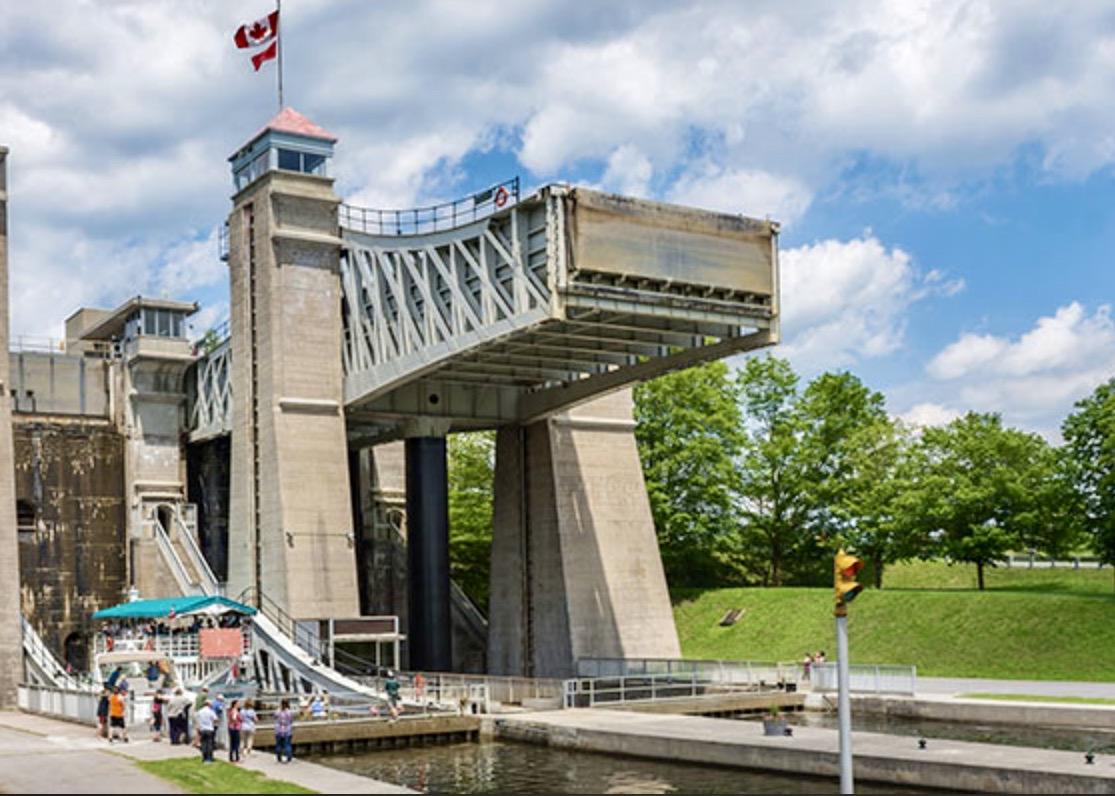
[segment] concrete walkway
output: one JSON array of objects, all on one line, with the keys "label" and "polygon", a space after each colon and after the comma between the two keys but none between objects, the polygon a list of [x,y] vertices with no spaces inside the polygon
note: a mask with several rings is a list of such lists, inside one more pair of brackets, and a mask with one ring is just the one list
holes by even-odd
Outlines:
[{"label": "concrete walkway", "polygon": [[[492,718],[493,729],[499,737],[545,743],[554,746],[675,761],[723,765],[835,778],[839,777],[838,734],[835,730],[795,726],[792,737],[764,736],[759,723],[695,717],[633,713],[618,710],[578,709]],[[856,731],[854,735],[855,775],[863,780],[971,792],[1056,793],[1115,793],[1115,755],[1097,755],[1093,765],[1086,765],[1081,753],[932,739],[923,751],[914,738]]]},{"label": "concrete walkway", "polygon": [[186,792],[162,779],[138,769],[129,758],[111,753],[116,749],[97,737],[93,728],[16,713],[0,712],[0,792],[23,793],[54,793],[161,794]]},{"label": "concrete walkway", "polygon": [[1115,699],[1115,683],[1067,681],[1004,680],[972,678],[936,678],[918,676],[917,681],[918,694],[1002,693],[1036,695],[1054,697],[1075,697]]},{"label": "concrete walkway", "polygon": [[[172,746],[164,740],[159,743],[152,742],[147,731],[133,732],[129,744],[118,743],[111,745],[95,736],[94,728],[19,712],[0,712],[0,792],[27,793],[184,793],[181,789],[136,767],[134,761],[200,756],[198,751],[189,745]],[[323,793],[365,793],[408,794],[416,791],[297,759],[289,764],[279,764],[271,751],[260,750],[241,763],[244,767],[261,772],[270,778],[283,780]],[[216,754],[218,760],[227,760],[227,750]]]}]

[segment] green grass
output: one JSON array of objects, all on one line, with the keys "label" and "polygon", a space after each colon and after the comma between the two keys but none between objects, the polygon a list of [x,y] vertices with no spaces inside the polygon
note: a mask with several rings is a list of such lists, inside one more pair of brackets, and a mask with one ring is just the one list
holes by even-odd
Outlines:
[{"label": "green grass", "polygon": [[[1115,595],[1115,575],[1110,567],[1104,569],[1036,568],[1014,567],[985,568],[985,585],[988,590],[1000,590],[1042,592],[1062,592]],[[883,589],[973,590],[977,589],[977,576],[975,564],[950,564],[938,561],[921,562],[915,561],[886,566],[884,572]]]},{"label": "green grass", "polygon": [[138,766],[144,770],[180,786],[192,793],[251,794],[286,793],[310,794],[318,792],[288,782],[269,778],[259,772],[242,768],[222,761],[218,761],[204,766],[199,758],[178,758],[172,759],[137,762]]},{"label": "green grass", "polygon": [[[868,589],[850,605],[849,630],[852,662],[915,664],[920,675],[1017,679],[1106,681],[1115,679],[1115,596],[1108,594],[999,589],[983,592],[968,590]],[[695,658],[800,661],[804,653],[824,649],[832,659],[835,648],[831,589],[819,588],[680,590],[674,593],[675,615],[684,657]],[[719,619],[732,607],[746,610],[741,619],[732,627],[719,627]]]},{"label": "green grass", "polygon": [[978,699],[983,700],[1016,701],[1055,703],[1115,705],[1115,699],[1070,696],[1060,697],[1044,695],[1016,694],[988,693],[977,692],[960,694],[960,698]]}]

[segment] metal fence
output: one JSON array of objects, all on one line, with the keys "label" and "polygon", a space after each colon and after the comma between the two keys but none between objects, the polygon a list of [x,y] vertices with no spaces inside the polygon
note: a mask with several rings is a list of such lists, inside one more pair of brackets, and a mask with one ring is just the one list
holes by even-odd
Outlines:
[{"label": "metal fence", "polygon": [[[27,712],[68,719],[95,726],[97,722],[96,710],[100,696],[98,692],[83,690],[79,691],[27,684],[23,684],[18,687],[18,707]],[[129,700],[128,707],[133,706]]]},{"label": "metal fence", "polygon": [[[916,666],[858,664],[849,664],[850,689],[851,693],[869,693],[913,695],[917,692]],[[837,673],[837,662],[828,662],[813,665],[811,675],[811,687],[814,692],[834,692],[838,690]]]},{"label": "metal fence", "polygon": [[583,658],[577,660],[576,671],[579,678],[593,678],[656,675],[695,675],[700,681],[761,687],[795,685],[799,683],[802,673],[801,664],[784,662],[666,659],[652,658],[625,659],[621,658]]},{"label": "metal fence", "polygon": [[464,198],[436,205],[407,209],[382,209],[366,208],[343,204],[339,208],[338,215],[340,226],[354,231],[376,235],[414,235],[450,229],[485,218],[518,202],[520,197],[520,180],[515,177]]},{"label": "metal fence", "polygon": [[721,696],[734,693],[747,693],[758,694],[777,690],[772,685],[766,689],[746,684],[707,680],[694,671],[689,673],[655,674],[570,679],[564,682],[563,708],[586,707],[708,696]]}]

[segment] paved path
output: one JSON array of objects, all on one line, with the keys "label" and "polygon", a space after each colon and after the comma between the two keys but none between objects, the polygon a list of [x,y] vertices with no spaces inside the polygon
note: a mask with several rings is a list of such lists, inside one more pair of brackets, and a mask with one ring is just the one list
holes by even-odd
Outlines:
[{"label": "paved path", "polygon": [[[636,713],[602,709],[577,709],[492,718],[498,736],[587,750],[678,761],[735,766],[828,777],[838,777],[838,734],[835,730],[795,726],[792,737],[764,736],[759,723],[695,717]],[[1081,753],[933,739],[923,751],[914,738],[856,731],[854,743],[857,776],[865,780],[974,792],[1057,793],[1115,793],[1115,755],[1097,755],[1093,765],[1086,765]]]},{"label": "paved path", "polygon": [[919,694],[1003,693],[1035,695],[1057,697],[1078,697],[1115,699],[1115,683],[1091,682],[1055,681],[1002,680],[971,678],[936,678],[919,676],[916,681]]},{"label": "paved path", "polygon": [[22,714],[0,712],[0,791],[15,793],[82,793],[161,794],[186,792],[162,779],[138,769],[130,759],[113,753],[105,741],[96,737],[94,728],[61,722],[56,722]]},{"label": "paved path", "polygon": [[[93,728],[20,712],[0,712],[0,792],[25,793],[184,793],[181,789],[136,767],[134,761],[200,756],[192,746],[152,742],[147,731],[133,732],[131,743],[110,745],[95,736]],[[406,788],[296,759],[291,764],[279,764],[271,751],[259,751],[243,762],[244,767],[259,771],[271,778],[284,780],[323,793],[380,793],[403,794],[416,792]],[[227,752],[218,752],[218,759],[227,759]]]}]

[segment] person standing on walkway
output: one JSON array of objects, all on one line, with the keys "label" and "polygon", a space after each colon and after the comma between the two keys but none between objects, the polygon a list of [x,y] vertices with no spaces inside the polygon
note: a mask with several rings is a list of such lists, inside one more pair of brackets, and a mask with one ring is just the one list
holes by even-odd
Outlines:
[{"label": "person standing on walkway", "polygon": [[240,710],[241,726],[241,740],[244,756],[249,756],[253,750],[254,737],[257,721],[257,715],[254,709],[254,704],[252,700],[246,700],[244,707]]},{"label": "person standing on walkway", "polygon": [[164,709],[167,701],[161,688],[155,692],[152,698],[151,709],[151,726],[153,733],[153,742],[160,742],[162,732],[164,716]]},{"label": "person standing on walkway", "polygon": [[394,722],[398,718],[399,712],[399,697],[400,685],[393,671],[389,670],[387,674],[387,679],[384,685],[390,710],[391,717],[390,721]]},{"label": "person standing on walkway", "polygon": [[104,738],[108,738],[108,725],[109,713],[110,689],[104,686],[99,699],[97,709],[98,731],[98,736]]},{"label": "person standing on walkway", "polygon": [[170,744],[175,745],[189,742],[188,719],[188,714],[190,702],[188,697],[184,695],[182,688],[177,687],[173,696],[166,706],[166,712],[169,728]]},{"label": "person standing on walkway", "polygon": [[119,687],[114,687],[109,700],[109,720],[110,730],[109,739],[110,743],[115,741],[118,730],[124,742],[129,742],[126,723],[126,706],[125,699]]},{"label": "person standing on walkway", "polygon": [[227,715],[228,736],[229,740],[228,747],[228,756],[230,762],[239,763],[241,759],[240,755],[242,720],[242,715],[238,700],[233,700],[228,708]]},{"label": "person standing on walkway", "polygon": [[217,717],[209,701],[206,701],[198,712],[196,716],[200,741],[200,747],[203,763],[213,763],[214,739]]},{"label": "person standing on walkway", "polygon": [[802,662],[802,680],[808,682],[811,678],[811,671],[814,660],[813,656],[808,652],[804,654]]},{"label": "person standing on walkway", "polygon": [[287,763],[291,762],[293,756],[292,747],[292,740],[294,719],[290,707],[289,699],[283,698],[280,704],[280,709],[274,716],[275,749],[277,761],[282,764],[285,753]]},{"label": "person standing on walkway", "polygon": [[[194,700],[193,710],[196,721],[201,709],[209,701],[208,688],[203,686]],[[200,735],[195,731],[193,740],[194,746],[200,746]]]}]

